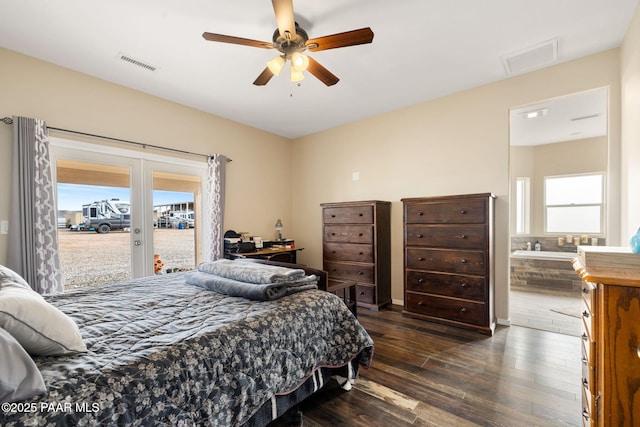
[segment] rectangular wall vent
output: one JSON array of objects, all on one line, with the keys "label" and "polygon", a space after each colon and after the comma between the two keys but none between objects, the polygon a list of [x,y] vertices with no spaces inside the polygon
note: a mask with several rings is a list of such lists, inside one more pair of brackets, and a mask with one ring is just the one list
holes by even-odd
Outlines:
[{"label": "rectangular wall vent", "polygon": [[551,65],[558,61],[558,39],[556,38],[519,51],[502,57],[503,64],[506,72],[509,75],[531,71]]},{"label": "rectangular wall vent", "polygon": [[153,72],[154,72],[159,68],[155,66],[144,62],[122,53],[118,53],[118,58],[124,61],[137,66]]}]

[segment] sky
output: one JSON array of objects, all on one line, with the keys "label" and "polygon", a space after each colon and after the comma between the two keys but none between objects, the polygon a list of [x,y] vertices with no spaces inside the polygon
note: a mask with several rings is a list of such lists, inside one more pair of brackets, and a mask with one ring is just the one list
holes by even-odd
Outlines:
[{"label": "sky", "polygon": [[[130,201],[130,192],[129,188],[110,187],[70,184],[58,184],[57,188],[58,198],[58,210],[78,211],[82,211],[82,205],[101,200],[117,198],[123,201]],[[193,202],[193,193],[153,190],[153,206],[176,203]]]}]

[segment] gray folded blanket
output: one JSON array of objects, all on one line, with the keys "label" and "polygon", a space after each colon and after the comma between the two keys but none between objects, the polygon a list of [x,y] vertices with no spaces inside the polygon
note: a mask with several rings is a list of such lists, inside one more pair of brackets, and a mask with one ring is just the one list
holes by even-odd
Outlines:
[{"label": "gray folded blanket", "polygon": [[221,259],[211,262],[205,262],[198,265],[197,270],[201,272],[213,274],[218,276],[243,282],[261,284],[289,282],[303,278],[307,275],[304,270],[263,264],[241,260],[242,259],[235,260]]},{"label": "gray folded blanket", "polygon": [[[306,276],[304,270],[264,265],[254,263],[225,260],[220,260],[199,265],[197,271],[192,271],[185,274],[186,283],[231,296],[242,297],[255,300],[270,301],[278,299],[291,294],[317,288],[318,278],[314,275]],[[238,280],[243,278],[254,282]],[[233,272],[234,268],[239,271]],[[259,267],[270,267],[265,269]]]}]

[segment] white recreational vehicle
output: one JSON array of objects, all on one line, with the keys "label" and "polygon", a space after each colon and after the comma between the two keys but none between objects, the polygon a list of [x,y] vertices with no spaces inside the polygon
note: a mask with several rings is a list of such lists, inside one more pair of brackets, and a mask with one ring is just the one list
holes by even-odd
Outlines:
[{"label": "white recreational vehicle", "polygon": [[112,230],[129,228],[131,219],[129,202],[116,199],[110,199],[108,200],[96,201],[92,203],[83,205],[83,215],[84,227],[92,229],[99,233],[107,233]]}]

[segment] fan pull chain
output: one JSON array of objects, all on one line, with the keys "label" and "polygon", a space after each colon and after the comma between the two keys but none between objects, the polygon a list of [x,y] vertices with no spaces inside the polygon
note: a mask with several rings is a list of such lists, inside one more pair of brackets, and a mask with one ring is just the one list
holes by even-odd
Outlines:
[{"label": "fan pull chain", "polygon": [[[291,91],[290,94],[290,98],[293,98],[294,94],[293,96],[293,91]],[[297,87],[301,87],[301,83],[299,82],[297,83],[296,84]]]}]

